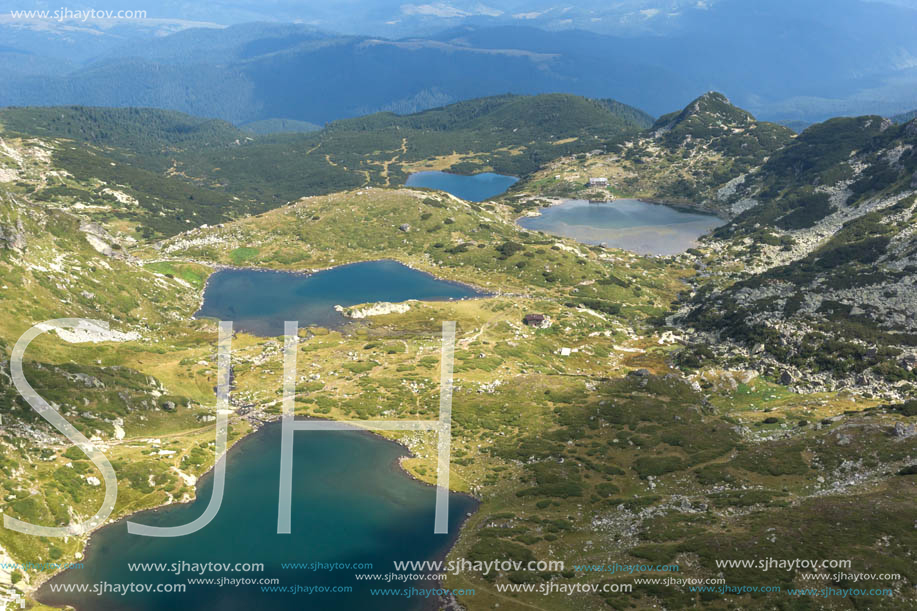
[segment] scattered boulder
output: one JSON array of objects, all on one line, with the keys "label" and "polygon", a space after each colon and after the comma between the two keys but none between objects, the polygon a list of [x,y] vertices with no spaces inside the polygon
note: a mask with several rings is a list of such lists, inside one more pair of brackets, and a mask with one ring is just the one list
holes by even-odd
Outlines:
[{"label": "scattered boulder", "polygon": [[71,375],[72,379],[81,383],[88,388],[104,388],[104,384],[97,378],[88,374],[78,372]]},{"label": "scattered boulder", "polygon": [[738,373],[738,381],[744,384],[748,384],[758,377],[759,373],[755,370],[750,369]]},{"label": "scattered boulder", "polygon": [[82,231],[87,242],[99,253],[110,257],[114,256],[114,250],[112,245],[115,241],[113,237],[102,227],[96,223],[90,222],[83,222],[80,226],[80,231]]},{"label": "scattered boulder", "polygon": [[787,386],[794,382],[794,377],[789,371],[785,370],[781,372],[779,379],[779,384]]}]

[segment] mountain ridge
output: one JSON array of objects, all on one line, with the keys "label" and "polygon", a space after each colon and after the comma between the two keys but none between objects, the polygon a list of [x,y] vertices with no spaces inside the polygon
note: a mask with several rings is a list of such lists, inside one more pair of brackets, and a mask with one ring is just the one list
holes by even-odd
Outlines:
[{"label": "mountain ridge", "polygon": [[744,209],[731,223],[716,230],[708,242],[713,251],[698,260],[707,265],[719,258],[741,263],[741,267],[725,273],[736,281],[709,285],[695,294],[682,311],[684,323],[702,330],[705,343],[712,337],[737,342],[731,358],[768,363],[806,390],[860,386],[884,397],[904,397],[914,376],[908,360],[917,346],[914,304],[917,300],[917,245],[914,232],[917,194],[917,119],[900,126],[878,116],[835,119],[807,129],[734,188],[728,197]]},{"label": "mountain ridge", "polygon": [[[526,94],[565,91],[594,98],[613,98],[658,114],[683,105],[695,91],[712,88],[728,92],[737,103],[769,119],[814,121],[841,114],[893,114],[914,106],[912,85],[916,77],[908,58],[917,55],[910,33],[917,24],[917,11],[851,0],[827,15],[816,2],[751,5],[733,0],[723,0],[705,8],[690,7],[672,19],[683,24],[654,35],[615,36],[583,30],[542,30],[523,20],[512,24],[474,23],[407,36],[379,30],[368,34],[340,34],[304,25],[252,23],[220,29],[197,27],[157,38],[146,32],[114,49],[106,42],[94,56],[74,56],[47,41],[10,46],[36,54],[27,61],[21,52],[0,53],[0,74],[8,84],[0,93],[0,104],[136,106],[167,108],[238,123],[270,118],[295,119],[318,124],[387,109],[416,111],[446,103],[507,92]],[[860,41],[857,45],[835,44],[835,40]]]},{"label": "mountain ridge", "polygon": [[[696,98],[682,109],[662,116],[651,126],[636,136],[611,145],[606,151],[591,154],[587,160],[563,158],[539,172],[537,193],[552,196],[583,196],[600,200],[622,195],[699,207],[728,216],[734,211],[719,191],[735,180],[743,180],[741,176],[759,165],[770,155],[791,141],[796,136],[788,127],[757,120],[749,113],[735,106],[720,92],[708,92]],[[613,186],[613,191],[587,189],[582,174],[605,176]]]},{"label": "mountain ridge", "polygon": [[[634,108],[607,100],[596,101],[565,94],[547,94],[539,96],[504,95],[462,102],[412,115],[382,113],[337,122],[320,131],[256,136],[219,120],[205,120],[172,111],[70,107],[0,109],[0,124],[8,135],[63,139],[91,146],[59,145],[53,149],[54,162],[72,175],[57,185],[35,184],[35,197],[47,197],[68,205],[82,201],[98,202],[107,198],[93,180],[116,181],[117,175],[131,173],[134,191],[127,192],[140,205],[111,212],[167,236],[179,232],[189,223],[217,224],[239,215],[263,211],[302,197],[367,186],[392,186],[403,183],[412,171],[438,169],[466,173],[489,170],[524,176],[547,159],[604,145],[650,124],[651,117]],[[552,122],[531,120],[547,114],[554,118]]]}]

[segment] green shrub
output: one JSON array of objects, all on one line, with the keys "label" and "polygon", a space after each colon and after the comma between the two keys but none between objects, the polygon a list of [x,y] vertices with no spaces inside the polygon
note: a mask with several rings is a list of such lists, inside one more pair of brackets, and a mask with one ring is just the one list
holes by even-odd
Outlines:
[{"label": "green shrub", "polygon": [[605,482],[606,483],[601,483],[596,486],[596,492],[599,496],[604,497],[608,497],[612,495],[620,493],[620,488],[614,484]]},{"label": "green shrub", "polygon": [[637,459],[634,463],[633,468],[638,474],[640,478],[645,479],[649,476],[660,476],[672,472],[684,469],[686,465],[680,456],[668,455],[659,457],[651,456],[644,456]]}]

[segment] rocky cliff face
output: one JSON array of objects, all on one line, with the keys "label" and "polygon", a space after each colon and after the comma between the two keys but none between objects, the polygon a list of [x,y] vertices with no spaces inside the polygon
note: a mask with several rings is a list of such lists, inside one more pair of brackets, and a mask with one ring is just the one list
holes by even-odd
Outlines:
[{"label": "rocky cliff face", "polygon": [[25,236],[25,231],[20,219],[16,219],[15,223],[0,223],[0,247],[21,251],[25,249],[27,242]]},{"label": "rocky cliff face", "polygon": [[0,190],[0,249],[9,249],[17,251],[23,251],[27,245],[26,230],[23,224],[19,209],[20,205],[13,196]]}]

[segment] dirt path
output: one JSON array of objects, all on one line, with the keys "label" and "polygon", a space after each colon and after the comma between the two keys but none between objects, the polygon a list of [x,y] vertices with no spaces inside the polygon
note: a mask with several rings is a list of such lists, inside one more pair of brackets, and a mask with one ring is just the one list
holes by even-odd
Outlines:
[{"label": "dirt path", "polygon": [[387,161],[382,162],[383,169],[380,175],[385,178],[385,186],[391,186],[389,172],[390,165],[398,161],[400,157],[406,154],[407,150],[407,138],[403,136],[400,152]]}]

